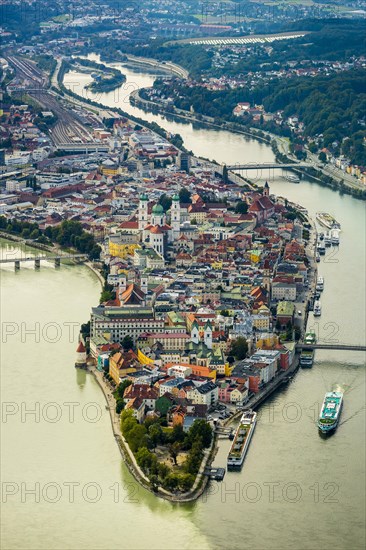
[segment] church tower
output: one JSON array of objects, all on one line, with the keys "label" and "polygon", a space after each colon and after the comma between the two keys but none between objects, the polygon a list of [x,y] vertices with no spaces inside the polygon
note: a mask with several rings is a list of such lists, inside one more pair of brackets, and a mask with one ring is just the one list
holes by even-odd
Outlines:
[{"label": "church tower", "polygon": [[204,330],[204,343],[207,347],[207,348],[211,350],[212,348],[212,326],[210,321],[208,320],[205,325]]},{"label": "church tower", "polygon": [[148,198],[147,196],[144,192],[140,197],[138,212],[138,226],[139,230],[143,230],[146,225],[148,225]]},{"label": "church tower", "polygon": [[179,195],[175,194],[173,197],[172,201],[171,210],[171,222],[173,241],[175,241],[179,239],[180,233],[180,225],[181,219],[180,206],[180,202]]},{"label": "church tower", "polygon": [[266,180],[263,190],[263,195],[269,197],[269,194],[270,190],[268,182]]},{"label": "church tower", "polygon": [[199,328],[198,324],[196,320],[194,320],[192,324],[191,331],[191,340],[194,344],[198,344],[200,340],[199,332]]}]

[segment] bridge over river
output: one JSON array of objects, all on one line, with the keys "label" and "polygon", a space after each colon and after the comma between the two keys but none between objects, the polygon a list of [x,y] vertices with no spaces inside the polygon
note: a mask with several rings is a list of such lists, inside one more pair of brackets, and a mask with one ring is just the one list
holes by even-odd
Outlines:
[{"label": "bridge over river", "polygon": [[65,255],[53,255],[45,256],[47,255],[39,256],[24,256],[0,259],[0,264],[14,263],[16,270],[20,269],[20,264],[24,262],[34,262],[36,268],[40,268],[41,261],[46,261],[50,262],[54,261],[56,267],[60,266],[62,260],[72,260],[80,262],[86,261],[88,258],[88,256],[84,254],[67,254]]},{"label": "bridge over river", "polygon": [[300,351],[305,350],[323,349],[328,350],[338,350],[361,351],[366,351],[366,345],[362,345],[344,344],[334,342],[336,343],[320,344],[297,344],[296,348]]},{"label": "bridge over river", "polygon": [[289,163],[285,164],[275,163],[248,163],[246,164],[225,165],[228,171],[237,171],[265,169],[290,169],[303,168],[311,166],[310,164],[306,163]]}]

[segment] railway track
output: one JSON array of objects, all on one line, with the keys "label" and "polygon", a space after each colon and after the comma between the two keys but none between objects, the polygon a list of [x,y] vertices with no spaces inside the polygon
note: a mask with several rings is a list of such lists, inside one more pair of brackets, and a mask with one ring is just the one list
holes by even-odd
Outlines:
[{"label": "railway track", "polygon": [[59,100],[47,91],[48,81],[48,77],[32,62],[16,56],[8,56],[7,60],[15,69],[17,77],[26,81],[29,89],[28,95],[38,102],[46,110],[52,111],[58,118],[57,122],[50,132],[50,136],[55,146],[59,147],[63,144],[68,144],[73,141],[77,142],[88,143],[93,141],[91,133],[81,122],[73,111],[69,107],[65,108]]}]

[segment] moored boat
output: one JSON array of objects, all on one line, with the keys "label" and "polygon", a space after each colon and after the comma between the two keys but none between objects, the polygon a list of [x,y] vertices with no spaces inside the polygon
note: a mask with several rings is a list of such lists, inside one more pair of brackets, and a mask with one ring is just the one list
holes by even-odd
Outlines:
[{"label": "moored boat", "polygon": [[319,430],[323,433],[329,433],[333,431],[337,428],[342,407],[343,403],[343,392],[329,392],[325,394],[325,395],[318,421],[318,426]]},{"label": "moored boat", "polygon": [[321,315],[321,304],[320,300],[316,300],[314,304],[314,308],[313,313],[315,317]]},{"label": "moored boat", "polygon": [[316,340],[316,335],[314,332],[310,332],[305,334],[304,343],[307,345],[316,344],[317,338]]},{"label": "moored boat", "polygon": [[295,174],[290,174],[284,177],[289,181],[293,183],[300,183],[300,178]]},{"label": "moored boat", "polygon": [[331,230],[331,244],[334,245],[339,245],[339,229],[336,228]]},{"label": "moored boat", "polygon": [[331,229],[334,227],[340,229],[340,225],[335,219],[335,218],[328,213],[324,212],[320,212],[316,214],[316,218],[319,222],[320,224],[329,229]]},{"label": "moored boat", "polygon": [[313,364],[314,356],[314,350],[304,350],[301,352],[300,359],[300,366],[304,368],[311,368]]},{"label": "moored boat", "polygon": [[319,291],[323,291],[324,287],[324,278],[321,276],[319,276],[317,280],[316,286],[316,290]]},{"label": "moored boat", "polygon": [[251,410],[244,412],[241,418],[232,444],[227,459],[227,466],[228,470],[236,470],[241,469],[243,463],[256,425],[257,413]]}]

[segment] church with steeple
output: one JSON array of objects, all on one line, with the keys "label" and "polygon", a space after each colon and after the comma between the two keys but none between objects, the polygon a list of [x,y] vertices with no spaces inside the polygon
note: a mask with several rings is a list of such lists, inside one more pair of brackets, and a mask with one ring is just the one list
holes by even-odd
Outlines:
[{"label": "church with steeple", "polygon": [[163,257],[165,256],[168,243],[172,243],[179,239],[180,235],[181,215],[180,208],[179,195],[174,195],[172,201],[170,212],[170,225],[167,224],[166,216],[163,207],[159,204],[155,204],[152,209],[151,214],[149,214],[148,201],[148,196],[144,192],[140,197],[138,211],[138,228],[141,233],[141,238],[142,242],[147,244]]}]

